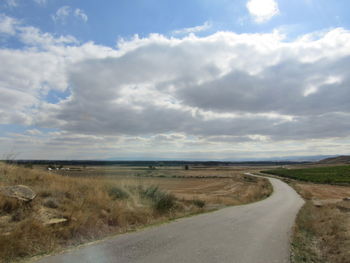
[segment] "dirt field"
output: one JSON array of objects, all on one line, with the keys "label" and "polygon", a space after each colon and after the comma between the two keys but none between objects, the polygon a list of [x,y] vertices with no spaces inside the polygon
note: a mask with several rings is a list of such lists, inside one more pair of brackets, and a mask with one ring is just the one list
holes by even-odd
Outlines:
[{"label": "dirt field", "polygon": [[[86,167],[78,166],[69,166],[64,170],[55,170],[50,172],[71,177],[84,177],[110,181],[111,182],[116,181],[125,186],[138,184],[141,185],[155,185],[174,194],[177,198],[188,200],[199,199],[204,201],[211,207],[226,205],[234,205],[246,203],[254,201],[267,194],[271,189],[264,188],[262,182],[250,177],[244,176],[244,172],[253,172],[261,170],[263,167],[248,167],[240,166],[218,167],[207,167],[203,166],[197,167],[190,167],[188,171],[181,167],[158,167],[154,168],[144,167],[116,166],[90,166]],[[42,170],[46,170],[46,166],[37,167]]]},{"label": "dirt field", "polygon": [[[134,181],[146,185],[157,185],[162,189],[169,191],[174,194],[177,198],[189,200],[194,199],[199,199],[204,201],[209,205],[234,205],[241,204],[258,200],[260,196],[266,195],[271,189],[265,186],[264,182],[239,175],[236,175],[231,178],[153,178],[142,178]],[[128,179],[129,183],[133,181],[132,179]]]},{"label": "dirt field", "polygon": [[[219,177],[232,177],[233,175],[242,174],[245,172],[250,172],[259,171],[263,169],[271,169],[275,167],[243,166],[224,166],[220,167],[214,166],[215,167],[197,166],[190,166],[188,170],[185,170],[183,166],[165,167],[153,167],[155,168],[144,167],[122,166],[115,165],[113,166],[66,166],[59,170],[54,170],[50,172],[70,176],[98,177],[100,176],[117,178],[129,178],[130,176],[137,177],[204,177],[202,176],[208,177],[212,176]],[[36,169],[47,171],[47,166],[39,165],[33,167]]]}]

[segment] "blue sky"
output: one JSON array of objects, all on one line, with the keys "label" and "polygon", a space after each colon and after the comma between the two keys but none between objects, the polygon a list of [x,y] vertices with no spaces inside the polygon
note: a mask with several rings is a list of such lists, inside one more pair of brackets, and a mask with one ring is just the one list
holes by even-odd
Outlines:
[{"label": "blue sky", "polygon": [[15,151],[19,158],[34,159],[67,159],[140,158],[207,159],[276,158],[283,156],[333,154],[350,154],[349,124],[350,110],[347,102],[350,98],[348,68],[350,52],[349,1],[309,0],[228,0],[158,1],[152,0],[124,1],[49,0],[0,0],[0,82],[0,154],[5,155]]},{"label": "blue sky", "polygon": [[[220,30],[242,33],[267,32],[279,27],[287,28],[295,36],[304,33],[336,27],[349,27],[349,17],[347,13],[350,3],[344,0],[337,1],[317,0],[301,0],[291,1],[283,0],[277,1],[280,13],[266,23],[255,23],[251,18],[246,6],[247,0],[236,0],[232,1],[224,0],[213,1],[209,0],[202,0],[188,1],[184,0],[176,1],[165,0],[161,1],[151,0],[127,1],[114,1],[54,0],[38,1],[41,5],[33,1],[15,0],[16,6],[9,5],[6,0],[2,0],[1,12],[21,20],[26,24],[40,28],[43,32],[51,32],[58,35],[72,34],[82,42],[93,41],[99,44],[114,46],[116,41],[120,37],[127,38],[137,34],[144,37],[152,33],[158,33],[168,35],[174,30],[202,25],[206,22],[210,22],[212,26],[205,34],[211,33]],[[89,20],[85,21],[71,15],[65,18],[66,22],[56,22],[51,18],[62,6],[69,6],[72,12],[77,9],[82,10],[87,16]]]}]

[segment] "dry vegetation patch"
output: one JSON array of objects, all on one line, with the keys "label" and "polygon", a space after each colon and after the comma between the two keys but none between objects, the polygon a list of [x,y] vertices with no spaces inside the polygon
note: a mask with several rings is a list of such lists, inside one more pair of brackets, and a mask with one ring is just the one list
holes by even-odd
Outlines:
[{"label": "dry vegetation patch", "polygon": [[350,211],[348,202],[340,202],[336,204],[329,204],[321,206],[315,206],[312,202],[308,201],[300,211],[297,217],[292,245],[293,251],[293,262],[313,262],[346,263],[350,262],[350,246],[349,215],[346,214]]},{"label": "dry vegetation patch", "polygon": [[350,187],[344,186],[323,185],[307,183],[295,183],[295,188],[307,201],[298,214],[295,226],[292,247],[292,259],[294,263],[305,262],[315,262],[346,263],[350,262],[350,201],[342,200],[350,196]]},{"label": "dry vegetation patch", "polygon": [[306,199],[316,199],[320,200],[333,199],[340,199],[338,200],[348,197],[350,197],[350,186],[344,186],[328,185],[322,184],[324,185],[309,183],[295,183],[295,187],[300,194]]},{"label": "dry vegetation patch", "polygon": [[[24,202],[11,197],[0,195],[0,262],[12,262],[18,259],[40,254],[44,254],[112,234],[120,233],[150,224],[182,216],[200,212],[224,205],[238,204],[256,201],[269,195],[271,191],[271,187],[267,180],[261,178],[257,179],[239,175],[233,173],[230,178],[179,178],[165,177],[83,176],[83,168],[78,177],[66,176],[33,169],[28,169],[10,165],[0,164],[0,187],[18,185],[24,185],[29,187],[36,193],[36,197],[30,202]],[[218,174],[212,170],[201,174]],[[162,169],[162,174],[166,174],[166,170]],[[224,171],[226,177],[230,174]],[[219,175],[224,172],[219,171]]]}]

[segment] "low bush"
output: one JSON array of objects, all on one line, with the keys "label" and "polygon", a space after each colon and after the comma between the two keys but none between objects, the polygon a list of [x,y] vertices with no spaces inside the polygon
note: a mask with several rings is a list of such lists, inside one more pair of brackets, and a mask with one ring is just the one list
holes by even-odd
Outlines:
[{"label": "low bush", "polygon": [[14,198],[7,197],[0,195],[0,212],[3,213],[11,213],[15,211],[23,206],[23,202],[20,201]]},{"label": "low bush", "polygon": [[115,200],[118,199],[126,199],[130,196],[129,195],[126,191],[121,188],[116,186],[113,186],[108,189],[108,193],[111,198]]},{"label": "low bush", "polygon": [[193,204],[200,208],[203,208],[205,205],[205,201],[199,199],[195,199],[191,202],[193,202]]},{"label": "low bush", "polygon": [[46,207],[55,209],[59,207],[59,205],[57,201],[54,199],[50,198],[46,200],[44,200],[46,201],[42,204]]},{"label": "low bush", "polygon": [[141,187],[140,190],[141,197],[146,198],[152,201],[154,209],[159,212],[162,213],[168,212],[170,210],[175,207],[176,201],[176,199],[174,195],[160,190],[157,186],[150,186],[145,189]]}]

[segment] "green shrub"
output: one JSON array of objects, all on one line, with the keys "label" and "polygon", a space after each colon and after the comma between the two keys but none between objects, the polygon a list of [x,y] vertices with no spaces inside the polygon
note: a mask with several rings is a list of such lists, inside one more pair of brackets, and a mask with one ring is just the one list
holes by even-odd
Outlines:
[{"label": "green shrub", "polygon": [[195,199],[191,202],[193,202],[193,204],[200,208],[203,208],[205,205],[205,201],[199,199]]},{"label": "green shrub", "polygon": [[140,193],[143,198],[146,198],[152,201],[154,209],[159,212],[163,213],[167,212],[174,207],[176,203],[176,199],[174,195],[160,190],[157,186],[150,186],[145,189],[144,190],[141,186],[140,190]]},{"label": "green shrub", "polygon": [[129,194],[124,190],[116,186],[113,186],[109,188],[108,191],[109,196],[114,200],[119,199],[127,199],[129,196]]}]

